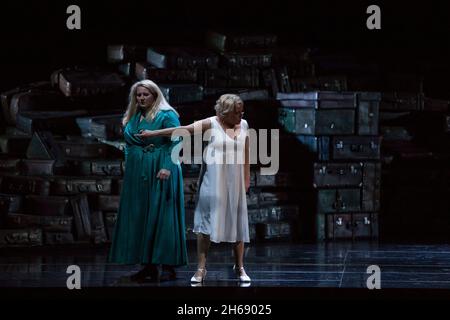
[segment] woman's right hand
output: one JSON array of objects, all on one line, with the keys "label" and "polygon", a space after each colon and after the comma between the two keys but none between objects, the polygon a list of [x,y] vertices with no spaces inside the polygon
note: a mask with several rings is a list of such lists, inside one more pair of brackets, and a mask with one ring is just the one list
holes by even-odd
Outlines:
[{"label": "woman's right hand", "polygon": [[141,130],[143,131],[139,131],[139,133],[135,134],[136,137],[143,138],[148,138],[156,136],[156,132],[155,131],[145,130]]}]

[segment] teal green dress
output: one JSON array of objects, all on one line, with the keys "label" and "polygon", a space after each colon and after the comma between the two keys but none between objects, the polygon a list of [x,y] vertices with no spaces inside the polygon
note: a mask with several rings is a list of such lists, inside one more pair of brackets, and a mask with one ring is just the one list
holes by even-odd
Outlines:
[{"label": "teal green dress", "polygon": [[[125,264],[163,264],[175,266],[187,265],[187,256],[185,234],[183,181],[180,163],[173,163],[171,159],[171,151],[180,141],[171,141],[170,137],[141,138],[134,136],[141,129],[154,130],[181,125],[177,116],[172,110],[160,110],[151,122],[144,119],[140,122],[141,112],[139,111],[131,118],[124,130],[124,137],[126,142],[125,155],[125,170],[118,215],[109,256],[109,262]],[[157,178],[157,173],[164,168],[171,172],[169,179],[161,180]]]}]

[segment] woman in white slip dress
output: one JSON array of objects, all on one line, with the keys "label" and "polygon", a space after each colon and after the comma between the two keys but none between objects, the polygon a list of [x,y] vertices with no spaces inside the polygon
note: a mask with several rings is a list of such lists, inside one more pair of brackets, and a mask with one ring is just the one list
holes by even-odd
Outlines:
[{"label": "woman in white slip dress", "polygon": [[225,94],[218,99],[215,106],[216,116],[197,121],[191,125],[152,131],[145,130],[139,136],[144,137],[165,136],[191,134],[199,132],[207,134],[209,143],[204,152],[204,163],[200,180],[199,199],[196,207],[194,219],[194,231],[197,235],[198,269],[190,281],[196,283],[204,282],[206,274],[206,262],[210,241],[217,243],[222,242],[233,243],[235,262],[233,269],[241,282],[250,282],[251,280],[245,271],[243,262],[244,254],[244,243],[249,241],[249,232],[246,197],[246,193],[250,184],[248,123],[242,118],[244,105],[239,96],[232,94]]}]

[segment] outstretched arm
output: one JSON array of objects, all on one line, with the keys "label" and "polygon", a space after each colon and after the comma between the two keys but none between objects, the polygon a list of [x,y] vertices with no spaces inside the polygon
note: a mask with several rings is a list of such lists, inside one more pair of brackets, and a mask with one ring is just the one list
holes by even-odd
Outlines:
[{"label": "outstretched arm", "polygon": [[144,138],[164,136],[170,137],[171,136],[186,136],[191,135],[197,133],[202,133],[207,130],[211,128],[211,119],[203,119],[186,126],[181,126],[168,128],[157,130],[149,131],[151,130],[144,130],[136,135],[137,137]]}]

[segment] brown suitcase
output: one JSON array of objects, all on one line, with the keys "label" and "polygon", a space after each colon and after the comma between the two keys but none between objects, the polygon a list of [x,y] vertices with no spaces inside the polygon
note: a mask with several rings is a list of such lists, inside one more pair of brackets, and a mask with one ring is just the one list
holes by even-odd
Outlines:
[{"label": "brown suitcase", "polygon": [[65,98],[60,92],[51,90],[44,91],[38,90],[29,90],[31,91],[21,92],[16,94],[12,97],[10,105],[10,124],[16,125],[17,121],[17,115],[24,112],[31,111],[41,111],[68,110],[73,110],[77,108],[77,105],[70,100]]},{"label": "brown suitcase", "polygon": [[193,83],[197,82],[197,69],[165,69],[157,68],[153,66],[148,63],[140,62],[136,64],[135,70],[136,76],[139,80],[149,79],[157,83]]},{"label": "brown suitcase", "polygon": [[29,144],[31,140],[31,138],[26,136],[10,135],[0,135],[0,153],[3,153],[11,155],[16,155],[20,156],[25,155]]},{"label": "brown suitcase", "polygon": [[52,194],[57,195],[65,195],[83,193],[111,194],[111,178],[80,177],[71,177],[55,176],[52,180],[50,189]]},{"label": "brown suitcase", "polygon": [[72,228],[73,217],[60,217],[39,215],[35,215],[14,213],[9,213],[6,217],[7,224],[9,228],[21,228],[36,227],[41,228],[45,231],[54,232],[71,232]]},{"label": "brown suitcase", "polygon": [[362,186],[363,167],[363,163],[329,163],[322,162],[318,163],[314,163],[314,180],[313,185],[315,188],[330,187]]},{"label": "brown suitcase", "polygon": [[42,246],[43,240],[42,233],[42,229],[4,229],[0,231],[0,247],[15,247]]},{"label": "brown suitcase", "polygon": [[73,244],[74,242],[74,238],[72,233],[56,232],[44,232],[44,244],[47,245],[64,245]]},{"label": "brown suitcase", "polygon": [[12,157],[12,156],[0,154],[0,174],[8,173],[9,174],[13,175],[18,174],[20,173],[21,163],[21,159]]},{"label": "brown suitcase", "polygon": [[224,52],[232,50],[252,48],[270,48],[276,46],[278,40],[276,35],[268,33],[262,34],[239,34],[227,32],[226,33],[215,31],[208,31],[206,36],[206,40],[208,47],[215,50],[220,52]]},{"label": "brown suitcase", "polygon": [[125,163],[122,159],[100,160],[95,159],[89,160],[78,160],[73,159],[67,160],[67,164],[77,175],[86,176],[92,176],[90,175],[99,176],[123,176],[125,169]]},{"label": "brown suitcase", "polygon": [[15,194],[27,194],[48,195],[50,190],[50,181],[46,179],[40,177],[28,176],[3,176],[2,185],[2,192],[6,193]]},{"label": "brown suitcase", "polygon": [[72,215],[72,209],[70,205],[70,197],[62,196],[46,196],[30,195],[25,196],[25,207],[27,212],[32,213],[37,215],[48,216],[67,216]]},{"label": "brown suitcase", "polygon": [[98,198],[98,204],[97,206],[98,210],[105,211],[119,211],[120,197],[119,195],[99,195]]},{"label": "brown suitcase", "polygon": [[11,114],[10,110],[12,97],[19,93],[33,91],[39,91],[41,90],[46,91],[52,88],[50,82],[44,81],[36,82],[10,90],[1,93],[0,96],[3,117],[7,124],[14,124],[11,118]]},{"label": "brown suitcase", "polygon": [[23,159],[22,163],[23,165],[23,172],[25,175],[34,176],[50,176],[54,175],[54,170],[55,160],[49,160],[27,159]]},{"label": "brown suitcase", "polygon": [[68,69],[59,71],[59,87],[63,94],[68,97],[81,97],[92,96],[102,94],[107,94],[119,91],[125,87],[125,82],[117,73],[91,70],[66,70]]}]

